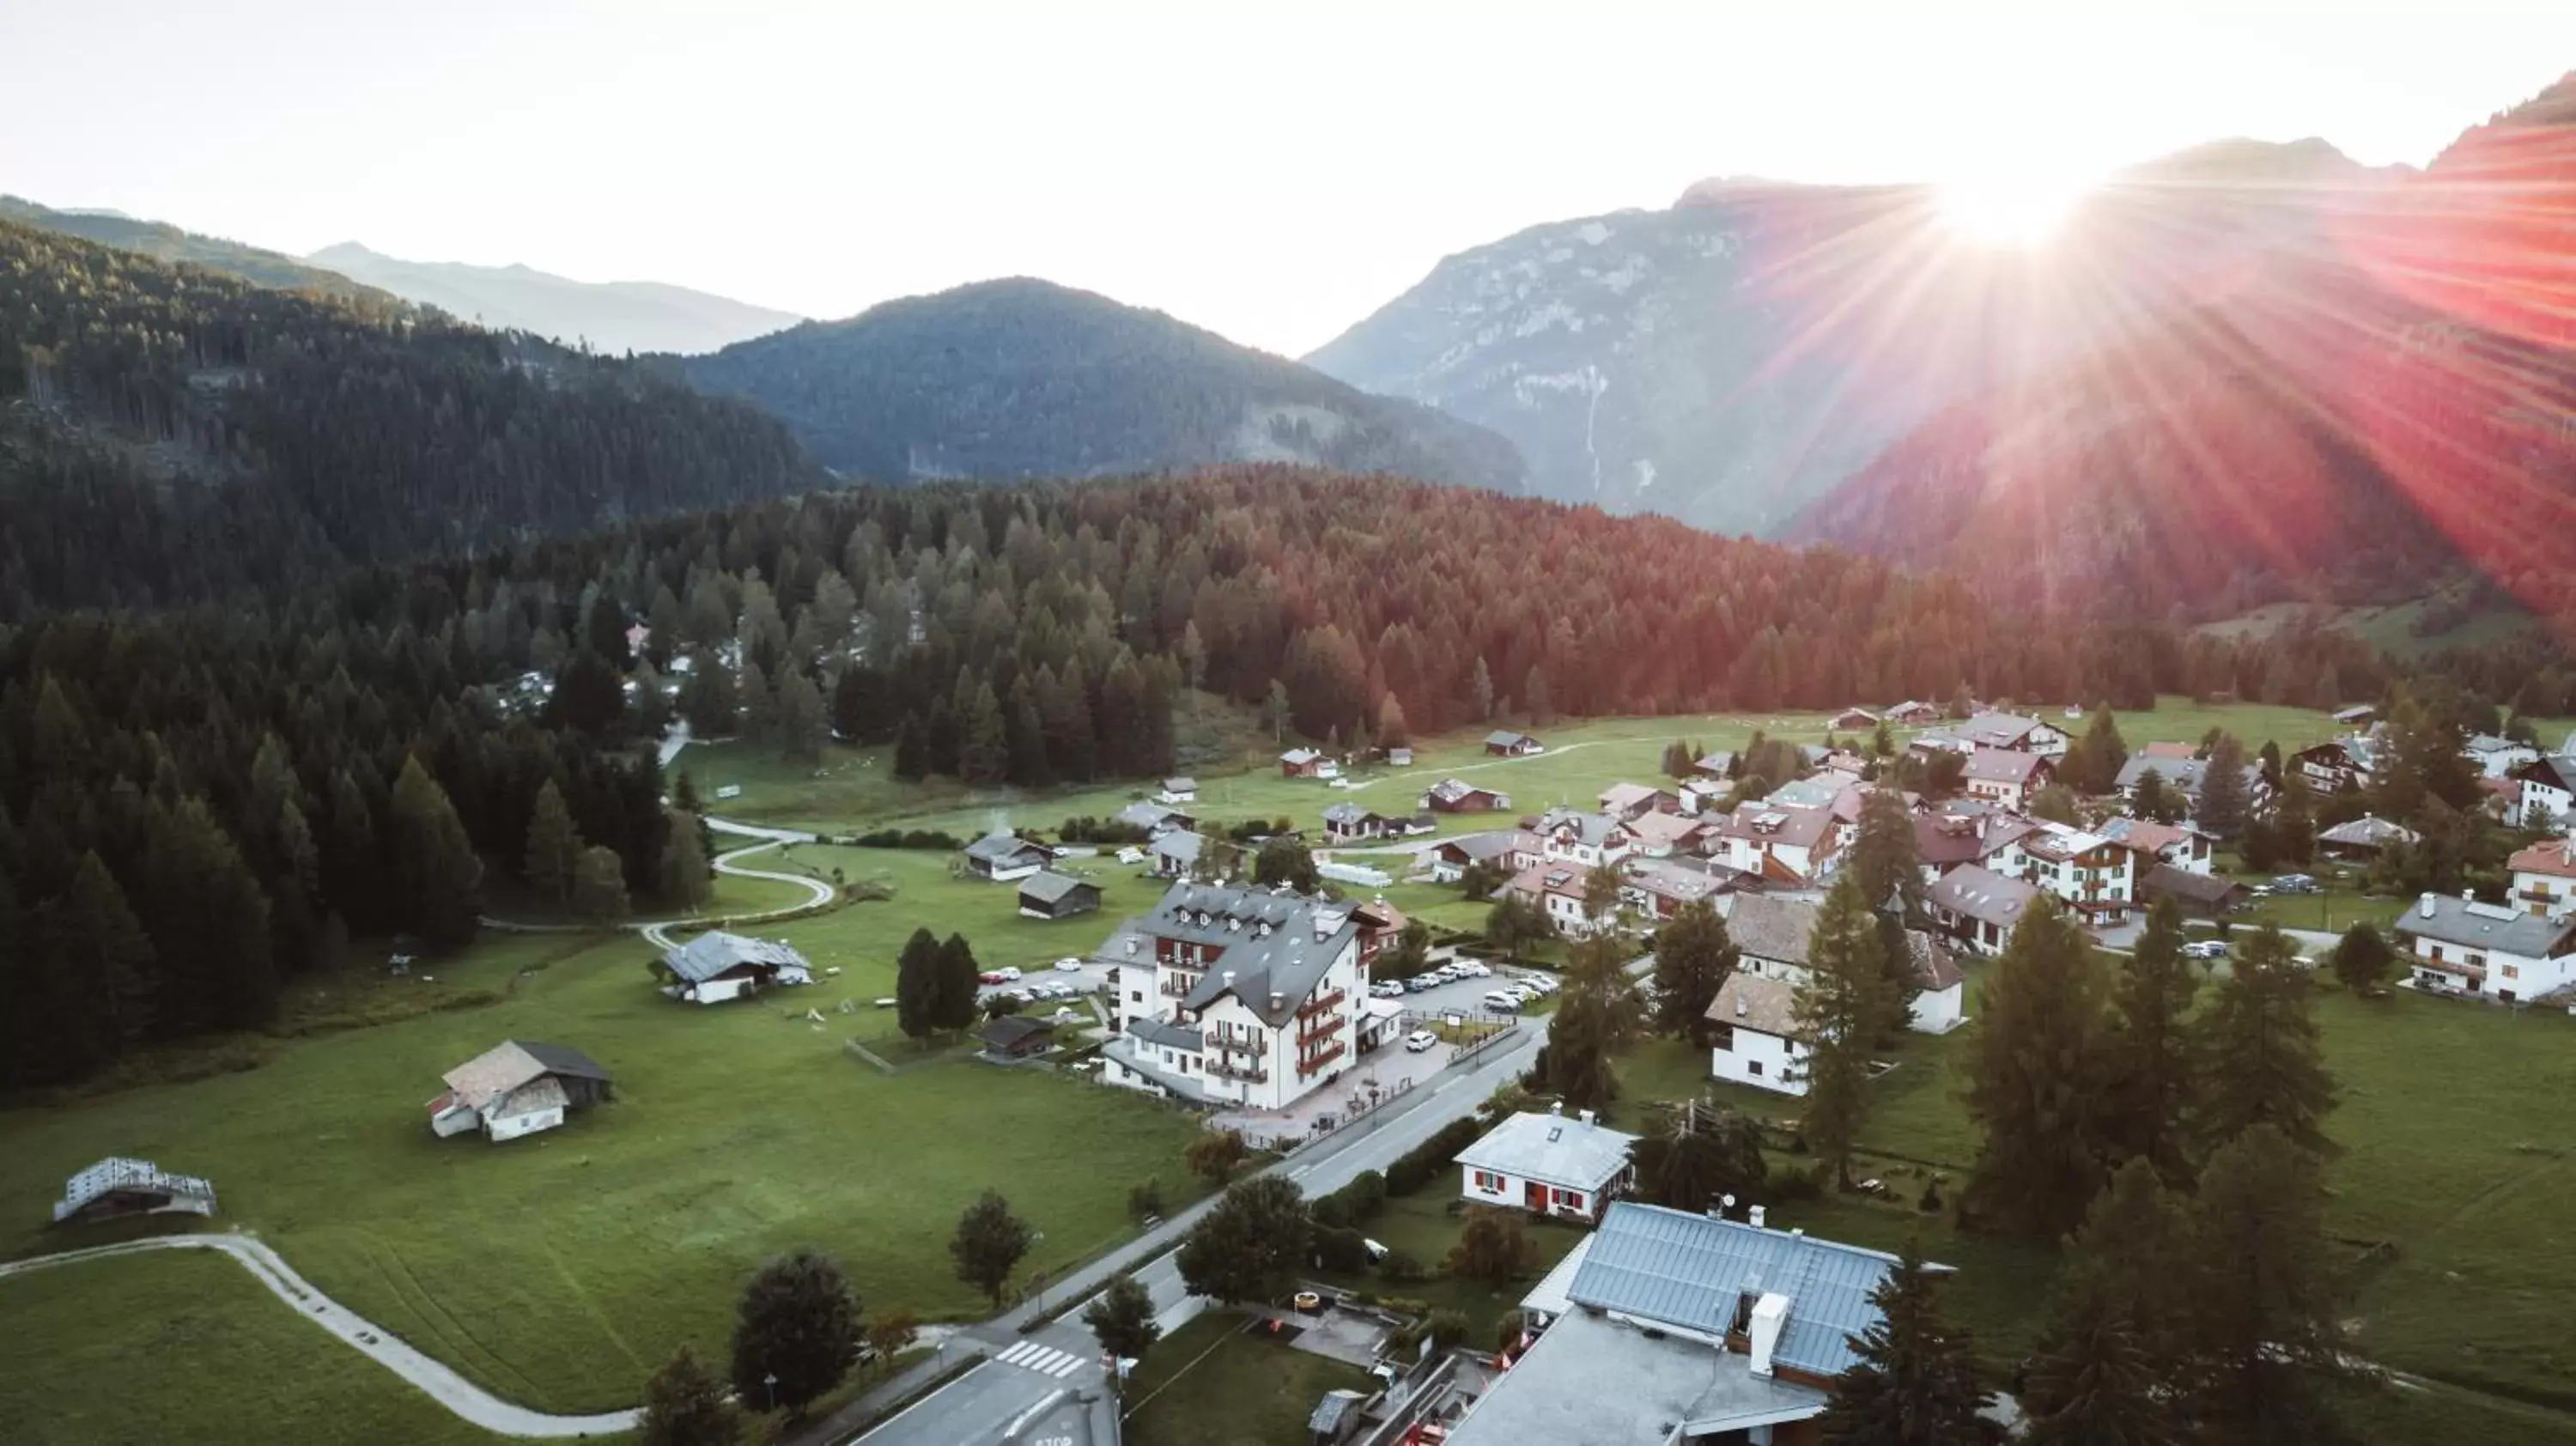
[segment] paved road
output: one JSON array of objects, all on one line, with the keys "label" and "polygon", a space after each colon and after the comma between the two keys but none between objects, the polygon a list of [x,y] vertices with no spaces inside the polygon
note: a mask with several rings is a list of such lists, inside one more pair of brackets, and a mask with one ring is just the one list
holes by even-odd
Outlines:
[{"label": "paved road", "polygon": [[248,1236],[226,1232],[156,1237],[0,1263],[0,1277],[77,1262],[170,1249],[211,1249],[233,1258],[290,1308],[398,1375],[471,1424],[495,1434],[526,1438],[566,1438],[626,1431],[636,1425],[637,1409],[588,1416],[559,1416],[532,1411],[498,1399],[315,1289],[268,1246]]},{"label": "paved road", "polygon": [[[1096,1342],[1079,1324],[1077,1310],[1023,1338],[1018,1325],[1042,1312],[1043,1302],[1032,1302],[960,1334],[947,1349],[982,1353],[984,1362],[926,1399],[859,1437],[831,1427],[806,1438],[819,1443],[867,1442],[869,1446],[994,1446],[1028,1439],[1030,1427],[1012,1434],[1013,1423],[1042,1407],[1057,1390],[1099,1394],[1106,1385]],[[1472,1113],[1496,1088],[1524,1072],[1535,1049],[1544,1043],[1549,1018],[1541,1015],[1488,1053],[1383,1107],[1368,1119],[1299,1150],[1267,1170],[1294,1180],[1310,1197],[1336,1190],[1364,1171],[1384,1169],[1451,1121]],[[1205,1201],[1055,1287],[1043,1300],[1062,1303],[1064,1290],[1093,1295],[1114,1273],[1131,1270],[1148,1289],[1167,1332],[1192,1319],[1205,1305],[1182,1286],[1173,1249],[1214,1202]],[[1648,961],[1639,960],[1630,969],[1641,973]]]}]

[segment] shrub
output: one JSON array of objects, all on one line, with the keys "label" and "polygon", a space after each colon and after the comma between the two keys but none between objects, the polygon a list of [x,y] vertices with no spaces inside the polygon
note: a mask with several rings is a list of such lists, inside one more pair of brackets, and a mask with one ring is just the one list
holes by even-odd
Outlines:
[{"label": "shrub", "polygon": [[[1378,1264],[1379,1275],[1386,1281],[1401,1284],[1418,1282],[1426,1278],[1426,1271],[1421,1261],[1410,1252],[1400,1249],[1392,1249]],[[1391,1300],[1388,1308],[1393,1309],[1394,1304]]]},{"label": "shrub", "polygon": [[903,830],[889,828],[849,837],[847,842],[850,847],[951,851],[964,847],[964,841],[942,831],[928,830]]},{"label": "shrub", "polygon": [[1384,1174],[1384,1193],[1389,1196],[1410,1195],[1450,1169],[1455,1156],[1478,1138],[1484,1128],[1481,1122],[1470,1116],[1453,1121],[1390,1165]]},{"label": "shrub", "polygon": [[1431,1314],[1424,1323],[1424,1331],[1436,1348],[1444,1349],[1463,1343],[1468,1337],[1470,1324],[1464,1315],[1456,1311],[1442,1310]]},{"label": "shrub", "polygon": [[1130,1217],[1139,1221],[1162,1216],[1165,1209],[1165,1202],[1158,1178],[1151,1178],[1131,1188],[1127,1204]]},{"label": "shrub", "polygon": [[1778,1202],[1810,1201],[1820,1199],[1823,1191],[1815,1171],[1791,1168],[1773,1172],[1769,1181],[1771,1192]]},{"label": "shrub", "polygon": [[1341,1227],[1325,1226],[1319,1223],[1313,1237],[1313,1263],[1317,1269],[1338,1274],[1355,1274],[1366,1270],[1370,1262],[1364,1238],[1358,1230]]},{"label": "shrub", "polygon": [[1346,1229],[1352,1223],[1346,1202],[1338,1191],[1315,1198],[1311,1203],[1310,1210],[1311,1217],[1319,1228],[1334,1230]]}]

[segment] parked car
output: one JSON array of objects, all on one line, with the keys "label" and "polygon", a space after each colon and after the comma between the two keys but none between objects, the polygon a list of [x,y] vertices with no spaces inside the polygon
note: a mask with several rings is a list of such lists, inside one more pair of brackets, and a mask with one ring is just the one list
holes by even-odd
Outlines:
[{"label": "parked car", "polygon": [[1430,1030],[1423,1029],[1412,1032],[1405,1041],[1405,1048],[1411,1052],[1424,1052],[1434,1047],[1438,1042],[1437,1036]]},{"label": "parked car", "polygon": [[2205,960],[2225,958],[2229,953],[2229,946],[2224,940],[2202,940],[2183,945],[2182,954],[2186,959]]},{"label": "parked car", "polygon": [[1023,977],[1021,970],[1017,967],[1005,966],[993,972],[1004,982],[1015,982]]},{"label": "parked car", "polygon": [[1400,980],[1382,980],[1372,983],[1370,990],[1371,996],[1382,998],[1399,997],[1406,993],[1407,987],[1405,982]]},{"label": "parked car", "polygon": [[1008,982],[1008,977],[998,970],[987,970],[978,974],[979,982],[986,985],[998,985]]},{"label": "parked car", "polygon": [[1542,996],[1556,993],[1560,985],[1553,976],[1542,974],[1528,974],[1514,981],[1514,987],[1525,989]]},{"label": "parked car", "polygon": [[1489,977],[1492,972],[1491,966],[1476,960],[1459,960],[1454,962],[1462,977]]},{"label": "parked car", "polygon": [[1084,966],[1083,960],[1075,957],[1067,957],[1056,960],[1053,967],[1056,971],[1065,972],[1079,972]]},{"label": "parked car", "polygon": [[1442,981],[1431,975],[1415,975],[1404,982],[1403,987],[1408,993],[1419,993],[1438,986]]},{"label": "parked car", "polygon": [[1527,997],[1516,990],[1498,989],[1487,993],[1482,1000],[1487,1008],[1502,1012],[1518,1011],[1527,1001]]}]

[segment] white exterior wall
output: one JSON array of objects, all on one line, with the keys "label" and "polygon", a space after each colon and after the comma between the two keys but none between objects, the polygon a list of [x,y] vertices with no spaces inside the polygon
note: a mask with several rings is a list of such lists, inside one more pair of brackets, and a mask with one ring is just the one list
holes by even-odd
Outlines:
[{"label": "white exterior wall", "polygon": [[1746,1085],[1788,1095],[1802,1096],[1808,1093],[1803,1064],[1809,1051],[1805,1045],[1737,1025],[1732,1033],[1732,1048],[1712,1048],[1712,1077],[1721,1081]]},{"label": "white exterior wall", "polygon": [[1963,1020],[1963,997],[1964,985],[1963,981],[1940,991],[1922,990],[1917,992],[1909,1006],[1909,1027],[1918,1032],[1938,1034],[1957,1027]]},{"label": "white exterior wall", "polygon": [[[1476,1169],[1461,1165],[1461,1197],[1471,1203],[1529,1210],[1527,1191],[1534,1178]],[[1551,1216],[1596,1219],[1602,1209],[1605,1190],[1566,1182],[1541,1181],[1536,1182],[1547,1189],[1548,1208],[1540,1213]],[[1580,1206],[1561,1206],[1556,1203],[1558,1191],[1572,1190],[1583,1200]],[[1499,1182],[1494,1188],[1479,1187],[1477,1181],[1480,1174]]]},{"label": "white exterior wall", "polygon": [[485,1119],[486,1134],[495,1142],[503,1141],[557,1127],[564,1123],[565,1113],[563,1107],[558,1106],[531,1113]]},{"label": "white exterior wall", "polygon": [[[2554,874],[2518,870],[2513,874],[2511,903],[2528,913],[2544,914],[2576,903],[2576,880]],[[2550,896],[2545,900],[2528,899],[2523,895],[2535,892]]]},{"label": "white exterior wall", "polygon": [[2002,802],[2008,807],[2017,811],[2023,806],[2025,791],[2023,784],[2015,782],[1972,780],[1966,784],[1966,791],[1972,797]]},{"label": "white exterior wall", "polygon": [[753,981],[748,976],[705,981],[693,986],[687,997],[694,1003],[705,1005],[731,1001],[750,991]]},{"label": "white exterior wall", "polygon": [[2550,827],[2576,803],[2567,790],[2527,779],[2521,783],[2520,803],[2521,823],[2526,827]]},{"label": "white exterior wall", "polygon": [[998,867],[986,877],[993,882],[1013,882],[1029,878],[1042,871],[1042,865],[1031,864],[1017,867]]},{"label": "white exterior wall", "polygon": [[2483,776],[2489,778],[2501,778],[2522,765],[2535,761],[2541,756],[2539,750],[2526,745],[2517,745],[2510,748],[2488,752],[2464,750],[2464,756],[2479,765]]}]

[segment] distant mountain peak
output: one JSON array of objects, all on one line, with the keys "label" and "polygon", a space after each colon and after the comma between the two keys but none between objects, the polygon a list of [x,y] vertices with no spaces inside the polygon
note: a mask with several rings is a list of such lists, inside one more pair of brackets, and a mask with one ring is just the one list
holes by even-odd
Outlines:
[{"label": "distant mountain peak", "polygon": [[656,282],[583,282],[546,273],[520,262],[499,266],[406,260],[349,240],[312,253],[307,260],[412,301],[496,328],[523,331],[569,343],[582,340],[604,354],[625,352],[699,354],[796,324],[804,318],[703,292]]}]

